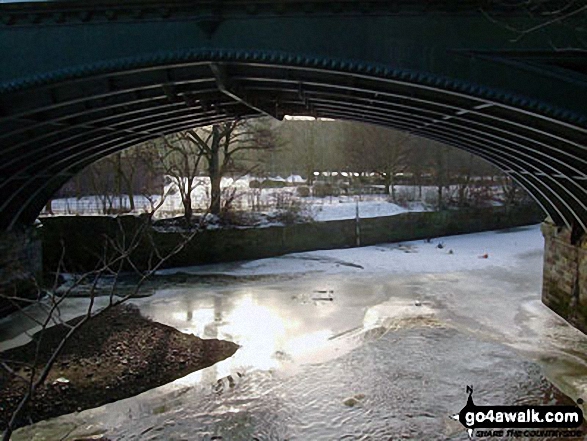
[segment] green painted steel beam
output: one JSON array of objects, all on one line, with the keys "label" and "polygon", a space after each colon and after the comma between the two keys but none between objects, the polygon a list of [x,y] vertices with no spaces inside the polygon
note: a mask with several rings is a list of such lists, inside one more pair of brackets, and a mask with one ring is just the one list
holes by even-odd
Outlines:
[{"label": "green painted steel beam", "polygon": [[[70,1],[0,4],[0,199],[0,229],[33,221],[46,201],[70,175],[103,156],[166,133],[238,117],[270,116],[281,118],[287,113],[339,118],[393,127],[442,141],[484,157],[520,181],[557,223],[587,227],[587,72],[585,12],[548,23],[540,20],[540,9],[532,13],[487,1],[384,1],[276,0],[172,1],[140,0],[124,1]],[[542,8],[556,8],[558,2],[540,2]]]}]

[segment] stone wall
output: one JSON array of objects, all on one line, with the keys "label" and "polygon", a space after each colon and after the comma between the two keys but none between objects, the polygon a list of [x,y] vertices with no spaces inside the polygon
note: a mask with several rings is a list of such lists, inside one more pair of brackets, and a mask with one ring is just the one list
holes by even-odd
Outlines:
[{"label": "stone wall", "polygon": [[[43,264],[48,271],[55,269],[64,250],[66,268],[70,271],[81,271],[95,268],[102,255],[117,255],[112,243],[127,243],[140,231],[139,240],[131,255],[134,264],[140,268],[148,268],[155,247],[163,255],[167,254],[184,239],[180,232],[159,232],[153,229],[146,218],[127,216],[116,217],[84,216],[64,217],[43,218],[42,238],[43,242]],[[355,220],[344,220],[265,228],[212,230],[201,232],[180,252],[168,259],[163,267],[174,267],[254,259],[312,250],[355,247],[357,243],[357,229]],[[359,220],[360,245],[412,240],[513,227],[538,223],[545,217],[540,210],[528,207],[496,208],[416,213],[406,213],[394,216]],[[547,221],[542,224],[545,245],[542,300],[545,304],[580,330],[587,333],[587,235],[572,244],[570,228],[556,226]],[[0,277],[5,281],[5,274],[12,274],[12,280],[24,280],[40,268],[40,249],[35,238],[36,232],[29,231],[0,236]]]},{"label": "stone wall", "polygon": [[38,294],[37,283],[42,275],[42,248],[36,227],[27,227],[7,232],[0,232],[0,317],[15,309],[17,305],[12,301],[8,300],[7,297],[13,297],[36,298]]},{"label": "stone wall", "polygon": [[[165,262],[165,267],[172,267],[255,259],[303,251],[354,247],[358,242],[362,245],[413,240],[526,225],[541,222],[545,215],[538,209],[532,206],[508,208],[500,207],[436,212],[406,213],[400,215],[360,220],[358,238],[356,220],[347,220],[298,224],[280,227],[210,230],[199,233],[179,252]],[[115,255],[114,243],[129,243],[140,228],[144,229],[137,246],[131,254],[133,262],[138,268],[146,268],[153,259],[154,248],[162,255],[166,255],[184,239],[180,232],[158,232],[148,225],[147,219],[128,216],[115,217],[44,217],[42,230],[44,268],[50,271],[55,269],[64,248],[65,251],[65,266],[70,271],[80,271],[95,268],[101,256]]]},{"label": "stone wall", "polygon": [[542,232],[545,239],[542,302],[583,332],[587,333],[587,238],[583,237],[574,244],[571,239],[571,230],[566,227],[559,227],[547,221],[542,224]]}]

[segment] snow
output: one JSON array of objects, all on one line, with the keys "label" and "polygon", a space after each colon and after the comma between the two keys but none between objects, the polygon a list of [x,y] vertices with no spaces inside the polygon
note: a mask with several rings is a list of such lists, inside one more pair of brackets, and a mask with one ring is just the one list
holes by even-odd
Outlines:
[{"label": "snow", "polygon": [[290,176],[286,178],[286,181],[290,183],[297,183],[301,184],[306,183],[306,180],[299,175],[290,175]]},{"label": "snow", "polygon": [[[396,200],[401,201],[401,205],[389,202],[387,195],[381,194],[345,195],[320,197],[300,197],[294,184],[304,182],[300,175],[291,175],[285,179],[280,176],[267,178],[275,182],[283,182],[290,185],[282,188],[250,188],[251,180],[263,181],[263,179],[247,175],[239,177],[223,177],[221,183],[222,190],[232,198],[231,208],[238,211],[242,210],[269,215],[295,202],[301,205],[303,214],[312,216],[315,221],[328,221],[356,218],[356,208],[358,203],[360,218],[371,218],[385,216],[391,216],[410,211],[427,211],[436,205],[437,191],[436,186],[424,186],[396,185],[395,190]],[[56,199],[52,201],[52,210],[54,214],[102,214],[104,200],[96,196],[87,196],[79,199],[73,198]],[[165,200],[155,213],[155,218],[169,218],[182,215],[183,211],[179,190],[175,184],[171,182],[164,187]],[[204,212],[210,203],[210,181],[208,177],[199,177],[194,179],[196,185],[192,195],[192,202],[195,212]],[[158,206],[162,195],[153,195],[152,197],[134,196],[135,212],[147,212]],[[128,196],[111,197],[106,206],[111,205],[113,212],[124,211],[129,207]],[[362,190],[382,192],[383,186],[369,185]],[[458,187],[452,186],[444,191],[455,195]],[[263,222],[263,226],[277,225],[278,223],[269,223]],[[494,206],[502,203],[486,201]]]},{"label": "snow", "polygon": [[[254,177],[246,176],[238,179],[228,177],[222,178],[221,187],[226,191],[233,189],[235,193],[231,206],[236,210],[249,210],[267,214],[274,212],[278,202],[287,205],[288,201],[298,201],[306,212],[318,221],[354,219],[356,215],[356,206],[358,202],[360,219],[394,215],[410,211],[426,211],[426,205],[420,201],[412,202],[403,207],[388,201],[387,195],[380,194],[356,196],[308,197],[299,197],[295,187],[253,189],[249,188],[249,183]],[[66,198],[54,199],[51,204],[52,212],[57,215],[69,214],[90,215],[103,214],[103,205],[110,206],[114,211],[128,208],[130,204],[127,196],[111,197],[108,201],[95,195],[78,198]],[[164,191],[167,195],[164,201],[155,213],[155,218],[162,218],[180,216],[183,212],[183,207],[178,189],[174,183],[166,184]],[[205,210],[209,203],[209,177],[196,178],[196,187],[192,194],[192,199],[195,210]],[[152,211],[153,207],[158,206],[161,196],[156,194],[149,198],[138,195],[134,197],[135,212],[143,212]],[[415,187],[405,186],[397,186],[397,195],[405,195],[407,200],[414,199],[417,192]],[[299,182],[304,180],[298,174],[287,177],[287,182]],[[423,197],[436,192],[435,187],[423,187]],[[271,179],[275,181],[286,181],[280,176]]]},{"label": "snow", "polygon": [[[327,250],[289,254],[284,256],[239,263],[206,265],[195,267],[165,270],[161,273],[185,272],[192,274],[224,274],[241,276],[254,275],[272,275],[294,273],[322,272],[328,274],[352,273],[361,274],[409,274],[442,273],[482,270],[491,267],[509,268],[514,260],[526,255],[543,252],[543,240],[539,225],[512,229],[445,237],[434,239],[429,243],[421,240],[394,244],[384,244],[358,248]],[[442,243],[442,248],[437,247]]]},{"label": "snow", "polygon": [[398,205],[381,199],[357,201],[352,197],[340,198],[336,197],[335,202],[321,201],[317,201],[315,197],[311,202],[313,217],[315,221],[327,221],[349,219],[355,219],[357,202],[359,207],[359,218],[370,218],[387,216],[391,216],[410,211],[426,211],[421,204],[409,210]]},{"label": "snow", "polygon": [[[130,202],[127,195],[113,197],[108,200],[104,197],[92,196],[86,196],[78,198],[73,197],[53,199],[51,202],[51,209],[54,215],[104,215],[105,208],[111,210],[113,215],[118,211],[129,212]],[[150,199],[141,195],[136,195],[133,197],[135,210],[131,212],[136,214],[141,213],[151,212],[158,202],[161,196],[155,195]],[[47,215],[50,213],[44,212],[40,215]]]}]

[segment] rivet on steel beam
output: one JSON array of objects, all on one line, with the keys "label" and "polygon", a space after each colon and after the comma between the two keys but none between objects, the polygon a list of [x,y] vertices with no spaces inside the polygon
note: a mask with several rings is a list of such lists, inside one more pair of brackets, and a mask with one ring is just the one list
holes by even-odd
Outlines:
[{"label": "rivet on steel beam", "polygon": [[137,8],[132,10],[130,16],[135,19],[140,19],[144,17],[145,11],[144,10],[140,8]]},{"label": "rivet on steel beam", "polygon": [[3,14],[0,18],[0,20],[3,24],[8,25],[12,25],[16,22],[16,18],[14,15],[10,14]]},{"label": "rivet on steel beam", "polygon": [[343,12],[343,3],[341,2],[336,1],[330,3],[332,12],[336,13],[340,13]]},{"label": "rivet on steel beam", "polygon": [[196,22],[197,25],[202,31],[209,40],[216,31],[221,23],[221,19],[212,18],[208,19],[201,20]]},{"label": "rivet on steel beam", "polygon": [[61,23],[65,22],[65,14],[61,12],[57,12],[59,13],[54,14],[53,19],[56,23]]},{"label": "rivet on steel beam", "polygon": [[287,9],[286,4],[285,2],[277,2],[274,7],[277,14],[283,14],[285,13]]},{"label": "rivet on steel beam", "polygon": [[31,23],[37,24],[41,23],[41,22],[43,18],[42,14],[31,14],[29,17]]},{"label": "rivet on steel beam", "polygon": [[365,14],[373,11],[373,4],[370,2],[360,2],[359,5],[359,10],[360,12]]},{"label": "rivet on steel beam", "polygon": [[105,10],[105,15],[108,20],[111,21],[115,20],[117,17],[117,11],[111,10],[107,10],[106,12]]},{"label": "rivet on steel beam", "polygon": [[79,13],[79,17],[82,22],[89,22],[92,17],[92,12],[90,11],[82,11]]}]

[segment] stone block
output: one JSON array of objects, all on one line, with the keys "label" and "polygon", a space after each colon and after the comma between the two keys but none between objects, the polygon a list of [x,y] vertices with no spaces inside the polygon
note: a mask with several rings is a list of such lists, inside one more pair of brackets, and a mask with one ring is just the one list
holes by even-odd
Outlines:
[{"label": "stone block", "polygon": [[[541,230],[545,239],[542,299],[543,303],[580,330],[587,333],[587,252],[585,248],[586,240],[581,240],[578,245],[570,245],[571,230],[565,227],[557,227],[546,222],[541,225]],[[578,285],[579,291],[575,291]]]},{"label": "stone block", "polygon": [[7,298],[11,297],[21,297],[27,299],[35,299],[38,295],[38,288],[42,275],[42,245],[36,228],[32,226],[0,233],[0,317],[16,309],[19,304],[25,304],[21,302],[16,302]]}]

